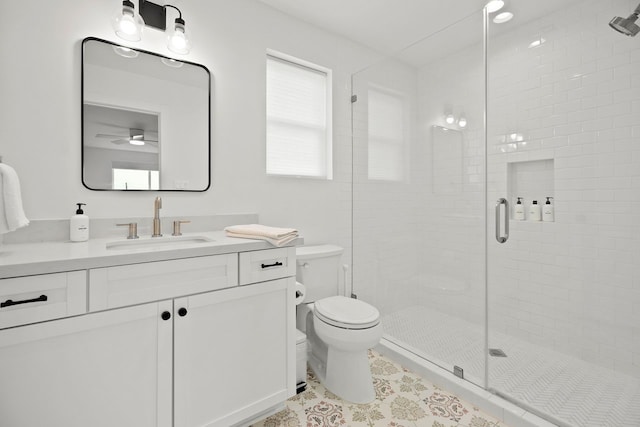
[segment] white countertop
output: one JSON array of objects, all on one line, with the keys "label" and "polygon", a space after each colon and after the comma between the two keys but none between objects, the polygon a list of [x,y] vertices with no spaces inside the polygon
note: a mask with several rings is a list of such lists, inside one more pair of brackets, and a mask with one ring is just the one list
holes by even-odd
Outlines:
[{"label": "white countertop", "polygon": [[[244,239],[227,237],[223,231],[184,233],[185,237],[200,236],[213,240],[205,242],[182,242],[176,247],[161,246],[157,248],[141,247],[106,249],[109,243],[127,241],[122,238],[109,238],[91,239],[86,242],[55,241],[51,242],[4,244],[0,244],[0,278],[6,278],[86,269],[184,258],[268,249],[275,249],[274,245],[262,240]],[[303,244],[300,238],[286,246],[292,246]],[[138,241],[153,240],[149,237],[141,237]],[[170,240],[172,236],[165,236],[157,239]]]}]

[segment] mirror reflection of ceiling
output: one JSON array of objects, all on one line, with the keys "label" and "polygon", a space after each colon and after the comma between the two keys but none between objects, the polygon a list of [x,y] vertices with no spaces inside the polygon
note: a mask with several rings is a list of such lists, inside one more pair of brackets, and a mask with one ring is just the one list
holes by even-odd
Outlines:
[{"label": "mirror reflection of ceiling", "polygon": [[85,104],[83,107],[84,111],[84,146],[107,149],[158,153],[158,144],[135,145],[120,142],[130,138],[131,130],[134,129],[143,131],[146,138],[158,140],[158,116],[145,113]]},{"label": "mirror reflection of ceiling", "polygon": [[[107,43],[93,43],[91,48],[84,51],[84,59],[85,63],[117,70],[130,70],[138,74],[157,79],[170,82],[176,82],[182,85],[188,85],[201,88],[208,91],[209,89],[209,82],[202,78],[202,69],[199,67],[179,67],[174,65],[181,65],[180,61],[170,62],[167,58],[163,58],[158,56],[144,54],[136,56],[134,61],[125,56],[112,45]],[[162,63],[165,66],[158,66]]]},{"label": "mirror reflection of ceiling", "polygon": [[[414,44],[411,55],[407,52],[402,58],[418,67],[429,61],[426,57],[433,58],[448,50],[456,51],[473,43],[481,41],[482,33],[473,28],[462,28],[458,31],[446,31],[446,40],[432,38],[435,33],[475,13],[479,13],[488,0],[404,0],[400,2],[385,0],[257,0],[286,14],[347,38],[386,55],[396,53]],[[494,31],[505,32],[531,21],[584,0],[505,0],[506,5],[503,10],[514,13],[514,18],[508,23],[494,26]],[[434,43],[416,43],[427,37],[431,38]]]}]

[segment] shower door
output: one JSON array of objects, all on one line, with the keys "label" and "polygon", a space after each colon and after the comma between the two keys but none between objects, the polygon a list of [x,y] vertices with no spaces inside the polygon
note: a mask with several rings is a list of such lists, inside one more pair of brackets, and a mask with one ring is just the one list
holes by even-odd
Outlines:
[{"label": "shower door", "polygon": [[[590,1],[559,1],[542,16],[517,16],[512,23],[498,25],[489,20],[487,51],[488,74],[487,143],[488,284],[488,389],[560,426],[640,426],[640,51],[640,38],[625,37],[609,28],[608,23],[615,16],[627,16],[638,3],[625,0]],[[512,206],[505,214],[501,207],[498,224],[509,223],[509,239],[501,244],[495,238],[495,205],[502,197]],[[539,221],[528,211],[535,201],[544,208],[548,196],[554,212],[552,221]],[[515,220],[512,209],[518,197],[524,199],[525,220]]]},{"label": "shower door", "polygon": [[437,32],[393,56],[353,75],[353,249],[353,291],[359,298],[376,306],[381,311],[384,338],[440,366],[484,387],[486,338],[485,332],[485,267],[484,82],[483,13],[478,11]]}]

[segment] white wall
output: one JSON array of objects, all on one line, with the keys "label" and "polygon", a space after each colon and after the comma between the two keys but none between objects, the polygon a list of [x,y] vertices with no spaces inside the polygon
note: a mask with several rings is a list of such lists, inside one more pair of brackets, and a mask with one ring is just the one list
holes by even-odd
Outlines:
[{"label": "white wall", "polygon": [[[264,224],[298,227],[308,242],[331,242],[350,246],[350,77],[352,72],[372,62],[378,55],[349,41],[300,22],[252,0],[221,0],[201,1],[177,1],[193,40],[193,51],[184,59],[205,65],[212,72],[212,187],[205,193],[162,193],[164,216],[257,212]],[[93,192],[82,187],[80,171],[81,40],[89,35],[124,44],[112,31],[109,20],[122,2],[117,0],[62,1],[2,2],[0,8],[1,24],[0,51],[4,59],[0,87],[0,154],[5,162],[14,167],[20,176],[26,214],[31,219],[67,218],[74,213],[74,202],[85,201],[87,215],[95,218],[151,216],[154,193]],[[268,47],[332,69],[334,80],[334,181],[265,177],[265,54]],[[147,28],[141,42],[129,45],[170,56],[162,32]]]}]

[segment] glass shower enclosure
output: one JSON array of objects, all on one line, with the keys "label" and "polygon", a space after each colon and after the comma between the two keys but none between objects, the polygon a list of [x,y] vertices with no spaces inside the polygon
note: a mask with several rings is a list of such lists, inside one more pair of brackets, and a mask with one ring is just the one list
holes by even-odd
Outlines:
[{"label": "glass shower enclosure", "polygon": [[640,38],[622,36],[607,25],[614,16],[627,16],[638,5],[626,0],[562,1],[502,24],[493,23],[494,14],[478,11],[353,75],[352,86],[353,175],[352,280],[354,294],[380,309],[386,340],[560,426],[640,426]]}]

